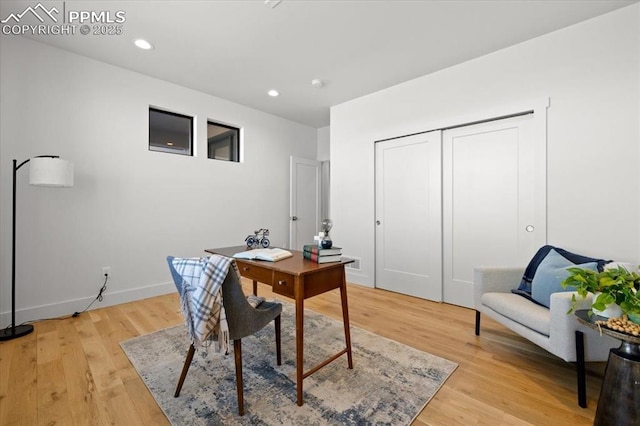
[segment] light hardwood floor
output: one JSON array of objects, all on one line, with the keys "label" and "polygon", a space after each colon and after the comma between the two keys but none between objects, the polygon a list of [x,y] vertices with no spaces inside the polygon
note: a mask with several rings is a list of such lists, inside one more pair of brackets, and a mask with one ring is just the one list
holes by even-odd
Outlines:
[{"label": "light hardwood floor", "polygon": [[[417,418],[413,425],[592,425],[605,363],[588,364],[588,409],[582,409],[577,406],[575,368],[540,349],[488,318],[483,317],[480,337],[474,335],[474,311],[454,306],[426,301],[385,291],[350,284],[348,288],[351,324],[458,363],[457,369]],[[119,346],[118,342],[183,322],[177,293],[90,311],[74,318],[36,323],[34,333],[16,340],[0,343],[0,425],[164,425],[168,422]],[[305,301],[306,307],[337,319],[341,317],[339,292],[335,291]],[[266,286],[259,286],[260,295],[273,297]],[[250,284],[245,281],[245,292],[250,292]]]}]

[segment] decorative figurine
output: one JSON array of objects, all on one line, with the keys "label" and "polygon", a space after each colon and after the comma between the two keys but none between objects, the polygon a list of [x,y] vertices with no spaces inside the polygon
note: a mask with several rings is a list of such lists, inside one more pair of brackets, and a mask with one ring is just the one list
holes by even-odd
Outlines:
[{"label": "decorative figurine", "polygon": [[260,246],[264,248],[269,248],[270,242],[268,238],[266,238],[269,234],[269,230],[265,228],[262,228],[254,232],[254,235],[247,236],[245,240],[246,244],[249,249],[254,249]]},{"label": "decorative figurine", "polygon": [[324,219],[321,225],[322,230],[324,233],[324,235],[320,243],[321,248],[328,249],[332,247],[332,241],[329,235],[329,232],[332,228],[333,224],[332,220],[328,219]]}]

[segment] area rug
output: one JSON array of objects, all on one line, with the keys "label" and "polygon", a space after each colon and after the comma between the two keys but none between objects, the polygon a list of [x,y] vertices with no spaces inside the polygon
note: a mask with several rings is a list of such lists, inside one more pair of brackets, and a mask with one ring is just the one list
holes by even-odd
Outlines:
[{"label": "area rug", "polygon": [[[173,396],[189,344],[185,327],[180,325],[122,342],[121,346],[172,425],[323,425],[410,424],[456,368],[457,364],[352,326],[351,331],[354,370],[348,370],[345,355],[304,379],[304,406],[298,407],[296,403],[295,368],[295,325],[294,306],[283,301],[282,326],[282,366],[276,366],[274,327],[269,325],[256,335],[242,339],[245,407],[245,416],[237,415],[234,357],[232,353],[226,356],[213,350],[196,352],[179,398]],[[306,309],[304,320],[304,345],[305,371],[344,348],[344,335],[342,323]]]}]

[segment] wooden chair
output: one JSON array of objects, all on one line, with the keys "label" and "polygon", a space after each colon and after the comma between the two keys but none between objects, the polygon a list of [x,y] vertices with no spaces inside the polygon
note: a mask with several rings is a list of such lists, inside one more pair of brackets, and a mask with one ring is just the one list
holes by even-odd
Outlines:
[{"label": "wooden chair", "polygon": [[[245,296],[237,276],[233,273],[228,273],[222,285],[223,300],[230,337],[233,342],[235,363],[238,406],[239,415],[244,415],[241,338],[255,334],[273,320],[275,324],[276,350],[277,365],[281,365],[281,332],[280,316],[282,309],[282,304],[273,302],[262,302],[255,308],[250,305]],[[195,351],[195,347],[191,343],[174,396],[178,398]],[[170,256],[167,259],[174,282],[181,295],[183,279],[173,266],[174,257]],[[190,317],[186,319],[187,321],[191,321]]]}]

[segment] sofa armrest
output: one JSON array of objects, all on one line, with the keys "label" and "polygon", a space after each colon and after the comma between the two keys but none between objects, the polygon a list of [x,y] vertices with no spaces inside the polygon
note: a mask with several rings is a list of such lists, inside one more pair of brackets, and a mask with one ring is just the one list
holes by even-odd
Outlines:
[{"label": "sofa armrest", "polygon": [[592,301],[592,295],[588,294],[584,300],[575,292],[560,292],[551,294],[550,303],[550,322],[549,341],[550,351],[566,361],[576,361],[575,342],[575,330],[582,330],[585,334],[585,359],[588,361],[603,361],[607,359],[609,348],[615,346],[616,342],[610,339],[600,337],[593,339],[597,332],[581,324],[573,313],[567,314],[571,307],[571,298],[575,293],[577,301],[575,309],[586,309],[590,308]]},{"label": "sofa armrest", "polygon": [[507,293],[518,287],[524,273],[524,267],[476,267],[474,270],[474,301],[476,309],[479,309],[481,305],[480,301],[482,294],[490,292],[500,292]]},{"label": "sofa armrest", "polygon": [[[575,292],[558,292],[556,293],[552,293],[550,299],[550,315],[551,325],[565,330],[566,331],[574,331],[577,327],[578,321],[573,312],[569,314],[568,313],[571,308],[571,299],[574,294],[577,300],[575,310],[590,308],[592,303],[592,295],[588,293],[585,299],[584,299]],[[570,326],[565,326],[568,322]]]}]

